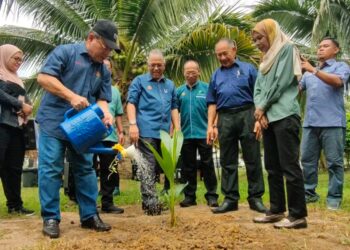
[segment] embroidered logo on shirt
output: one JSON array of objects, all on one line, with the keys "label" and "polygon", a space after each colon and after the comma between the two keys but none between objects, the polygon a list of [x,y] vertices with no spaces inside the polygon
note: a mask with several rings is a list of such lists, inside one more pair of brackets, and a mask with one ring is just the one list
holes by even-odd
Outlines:
[{"label": "embroidered logo on shirt", "polygon": [[184,92],[180,95],[185,96],[187,94]]},{"label": "embroidered logo on shirt", "polygon": [[148,85],[147,88],[147,90],[152,90],[152,86],[150,85]]},{"label": "embroidered logo on shirt", "polygon": [[101,77],[101,73],[98,71],[96,71],[96,77],[99,78]]},{"label": "embroidered logo on shirt", "polygon": [[164,92],[165,94],[168,93],[168,89],[164,89]]}]

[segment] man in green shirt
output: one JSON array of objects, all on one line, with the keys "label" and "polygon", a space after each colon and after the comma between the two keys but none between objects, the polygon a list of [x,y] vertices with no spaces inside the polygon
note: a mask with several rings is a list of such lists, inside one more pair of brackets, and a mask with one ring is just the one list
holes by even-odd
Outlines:
[{"label": "man in green shirt", "polygon": [[186,82],[177,89],[178,108],[181,116],[181,128],[184,135],[184,141],[181,154],[183,162],[182,167],[182,171],[184,178],[188,183],[184,190],[185,198],[180,204],[181,207],[187,207],[196,205],[197,169],[197,149],[200,154],[204,180],[207,191],[205,195],[208,206],[213,207],[217,207],[218,205],[217,200],[218,196],[216,193],[217,183],[212,156],[212,146],[206,143],[207,119],[208,121],[207,110],[206,97],[208,89],[208,84],[199,80],[200,71],[198,62],[191,60],[184,63],[184,74]]},{"label": "man in green shirt", "polygon": [[[110,172],[109,168],[115,157],[115,155],[105,154],[99,154],[100,164],[100,192],[102,196],[101,199],[101,208],[102,212],[118,214],[123,213],[125,210],[114,205],[113,198],[113,194],[115,187],[119,187],[119,174]],[[117,143],[124,144],[124,138],[122,122],[123,109],[122,106],[120,92],[116,87],[112,86],[112,99],[108,106],[110,112],[115,119],[114,130],[102,143],[106,147],[111,147]],[[104,60],[104,63],[109,71],[111,71],[111,64],[110,60]],[[117,129],[118,133],[115,133]]]}]

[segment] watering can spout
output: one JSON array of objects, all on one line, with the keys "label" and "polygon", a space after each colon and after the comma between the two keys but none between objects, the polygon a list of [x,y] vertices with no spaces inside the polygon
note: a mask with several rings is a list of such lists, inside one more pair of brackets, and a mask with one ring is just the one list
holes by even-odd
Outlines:
[{"label": "watering can spout", "polygon": [[127,157],[133,159],[135,156],[135,152],[136,150],[134,145],[130,145],[129,147],[125,148],[121,145],[119,144],[117,144],[112,147],[115,150],[119,151],[124,159],[125,158]]}]

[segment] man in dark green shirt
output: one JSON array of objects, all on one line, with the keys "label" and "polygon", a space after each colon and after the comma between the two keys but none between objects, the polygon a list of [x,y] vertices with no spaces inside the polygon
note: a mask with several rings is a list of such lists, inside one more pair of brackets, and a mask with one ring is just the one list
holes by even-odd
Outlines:
[{"label": "man in dark green shirt", "polygon": [[209,206],[214,207],[218,206],[217,200],[218,196],[216,193],[217,183],[212,156],[212,146],[206,143],[207,119],[207,110],[206,97],[208,89],[208,84],[199,80],[200,71],[198,62],[191,60],[184,63],[184,74],[186,82],[177,89],[178,106],[181,117],[181,128],[184,135],[184,141],[181,154],[183,162],[182,168],[184,177],[188,184],[184,190],[185,198],[180,204],[181,207],[187,207],[196,205],[197,170],[197,149],[200,154],[204,180],[207,191],[205,197]]}]

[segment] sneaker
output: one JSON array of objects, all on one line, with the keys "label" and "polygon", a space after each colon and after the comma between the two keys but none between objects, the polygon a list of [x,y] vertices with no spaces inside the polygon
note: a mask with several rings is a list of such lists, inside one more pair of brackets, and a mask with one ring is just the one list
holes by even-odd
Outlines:
[{"label": "sneaker", "polygon": [[23,207],[17,208],[9,208],[8,211],[9,214],[16,214],[28,216],[31,216],[35,214],[36,213],[32,210],[27,209],[22,206]]},{"label": "sneaker", "polygon": [[59,221],[52,219],[48,219],[50,220],[45,220],[43,223],[43,229],[42,231],[44,235],[48,236],[53,239],[56,238],[58,238],[60,233],[59,225]]},{"label": "sneaker", "polygon": [[278,213],[276,214],[269,211],[267,211],[265,215],[257,217],[256,216],[253,220],[254,223],[274,223],[280,221],[285,218],[284,213]]},{"label": "sneaker", "polygon": [[304,216],[304,218],[297,219],[290,216],[286,217],[288,218],[285,218],[278,222],[274,224],[274,227],[278,229],[286,228],[287,229],[294,229],[307,228],[307,222]]},{"label": "sneaker", "polygon": [[306,203],[313,203],[318,202],[320,198],[319,195],[315,194],[317,195],[306,195],[305,198]]},{"label": "sneaker", "polygon": [[188,197],[187,197],[182,201],[180,203],[180,207],[188,207],[197,205],[196,201],[195,200]]},{"label": "sneaker", "polygon": [[330,210],[331,210],[335,211],[340,209],[340,202],[334,201],[331,202],[327,201],[327,209]]},{"label": "sneaker", "polygon": [[124,209],[122,208],[120,208],[114,205],[112,205],[108,207],[103,207],[102,205],[101,211],[105,213],[120,214],[124,213]]}]

